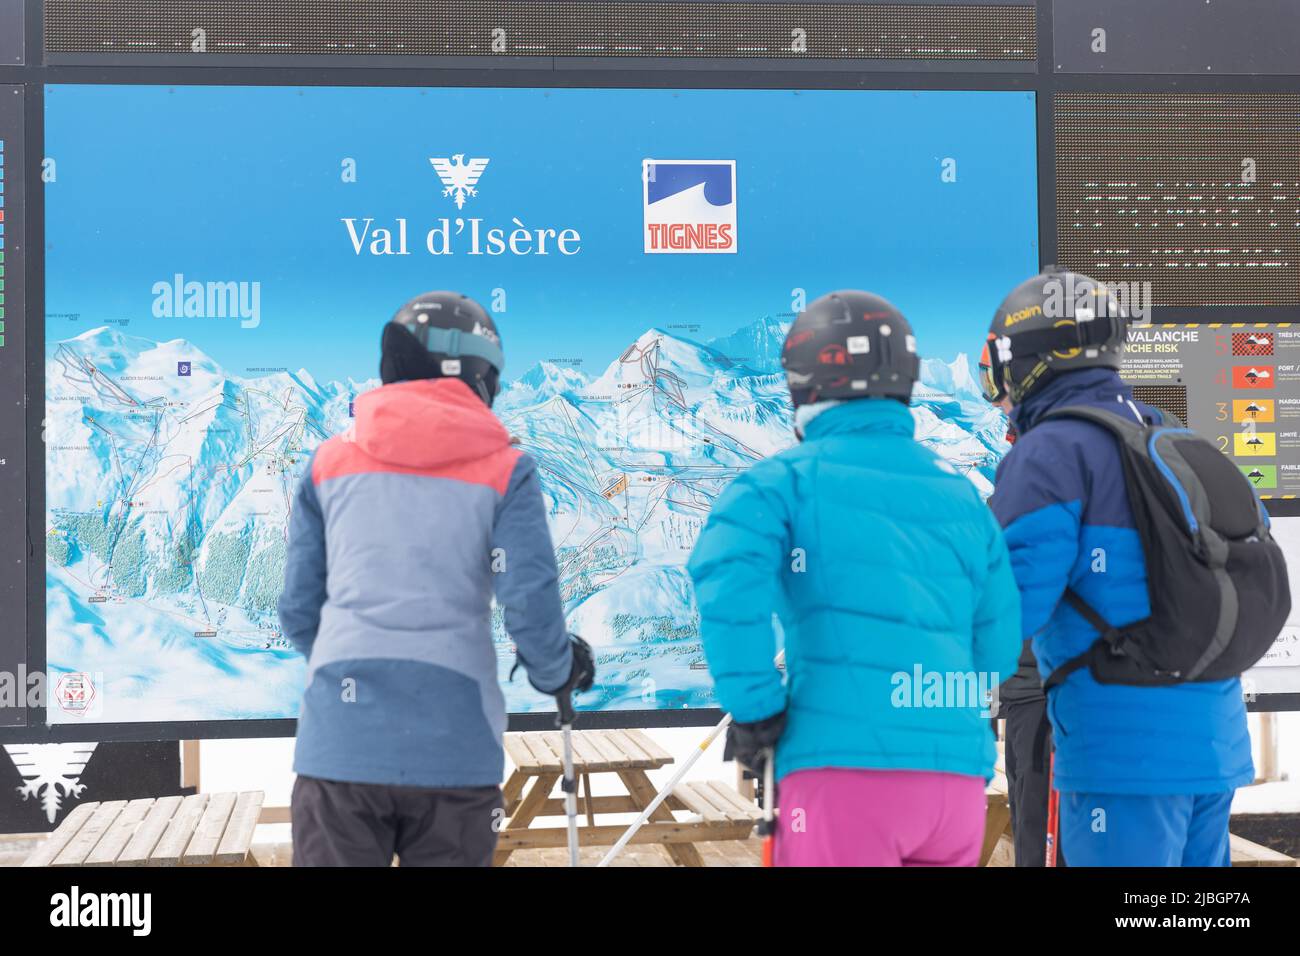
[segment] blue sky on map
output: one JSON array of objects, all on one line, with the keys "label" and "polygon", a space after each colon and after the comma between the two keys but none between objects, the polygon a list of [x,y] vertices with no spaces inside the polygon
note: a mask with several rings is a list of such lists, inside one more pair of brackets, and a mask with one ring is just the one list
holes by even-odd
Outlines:
[{"label": "blue sky on map", "polygon": [[[1006,292],[1038,268],[1034,95],[1017,92],[551,90],[58,86],[46,90],[46,153],[57,162],[57,180],[46,187],[48,345],[108,322],[131,319],[124,332],[156,340],[186,337],[236,375],[251,367],[305,367],[320,380],[375,376],[380,328],[402,302],[426,289],[453,288],[488,302],[495,287],[506,290],[507,312],[498,316],[511,380],[540,359],[585,359],[583,370],[596,375],[647,327],[698,324],[701,341],[790,308],[792,288],[806,288],[810,298],[839,287],[867,288],[893,300],[913,322],[923,355],[944,358],[978,349],[994,309]],[[737,160],[738,253],[734,255],[647,255],[643,252],[641,162],[645,158]],[[423,238],[440,218],[481,218],[487,228],[574,229],[582,235],[577,256],[470,256],[464,231],[452,256],[429,256]],[[228,317],[155,318],[153,286],[179,273],[188,280],[261,282],[261,325],[247,330]],[[410,256],[357,256],[342,219],[352,217],[385,228],[406,217]],[[428,159],[459,154],[490,159],[477,188],[459,212]],[[941,180],[943,159],[956,159],[956,182]],[[357,182],[342,181],[343,159],[356,160]]]}]

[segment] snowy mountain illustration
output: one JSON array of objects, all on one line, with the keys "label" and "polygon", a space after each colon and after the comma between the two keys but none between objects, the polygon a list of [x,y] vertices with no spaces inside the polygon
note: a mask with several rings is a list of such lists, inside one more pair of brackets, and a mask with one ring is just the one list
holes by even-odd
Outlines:
[{"label": "snowy mountain illustration", "polygon": [[781,355],[785,339],[792,324],[792,317],[779,318],[770,316],[737,330],[729,335],[710,340],[709,345],[735,363],[748,366],[758,372],[777,373],[781,371]]},{"label": "snowy mountain illustration", "polygon": [[[47,358],[47,608],[50,674],[101,673],[104,721],[193,720],[293,716],[302,687],[303,661],[280,636],[275,609],[282,580],[289,506],[296,483],[318,443],[349,426],[352,400],[377,381],[319,383],[306,371],[234,377],[186,340],[154,342],[104,328],[54,345]],[[713,500],[737,473],[794,442],[788,396],[778,357],[789,321],[772,316],[705,343],[659,329],[646,330],[597,375],[542,362],[506,385],[494,409],[540,466],[570,626],[598,646],[602,684],[583,704],[642,709],[712,705],[685,563]],[[918,437],[963,471],[986,494],[1005,445],[1005,419],[980,396],[965,355],[950,363],[925,360],[913,407]],[[505,685],[512,712],[552,708],[521,680]],[[502,680],[514,661],[508,636],[497,626]],[[55,708],[50,720],[75,720]]]},{"label": "snowy mountain illustration", "polygon": [[24,799],[38,799],[49,823],[54,824],[66,798],[77,799],[86,787],[78,782],[87,763],[97,747],[97,743],[61,743],[36,745],[4,745],[4,749],[14,763],[25,783],[17,789]]}]

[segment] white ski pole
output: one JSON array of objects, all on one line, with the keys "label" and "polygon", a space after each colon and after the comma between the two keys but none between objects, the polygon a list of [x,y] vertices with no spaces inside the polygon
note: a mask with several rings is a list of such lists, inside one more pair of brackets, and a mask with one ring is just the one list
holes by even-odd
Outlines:
[{"label": "white ski pole", "polygon": [[576,792],[577,784],[572,755],[572,721],[561,725],[563,744],[563,765],[564,779],[562,785],[564,791],[567,820],[567,838],[570,862],[570,867],[579,867],[579,853]]},{"label": "white ski pole", "polygon": [[563,777],[561,782],[567,819],[567,840],[570,867],[577,867],[579,863],[579,853],[576,798],[577,782],[573,759],[572,740],[572,730],[576,717],[571,691],[567,690],[561,695],[557,696],[557,707],[556,722],[562,734],[562,761]]},{"label": "white ski pole", "polygon": [[610,849],[597,866],[606,867],[624,848],[657,808],[671,793],[713,742],[732,723],[732,716],[728,713],[700,744],[695,752],[677,771],[665,787],[657,793],[655,797]]}]

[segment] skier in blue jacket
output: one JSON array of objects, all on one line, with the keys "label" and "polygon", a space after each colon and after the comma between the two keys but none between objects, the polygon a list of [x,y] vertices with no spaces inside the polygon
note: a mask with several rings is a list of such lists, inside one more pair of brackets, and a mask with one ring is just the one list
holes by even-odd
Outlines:
[{"label": "skier in blue jacket", "polygon": [[[1078,419],[1041,421],[1049,411],[1071,405],[1094,406],[1156,424],[1161,412],[1136,401],[1118,374],[1128,323],[1106,286],[1082,275],[1056,271],[1033,277],[1013,290],[996,312],[987,344],[992,360],[983,381],[987,398],[1009,397],[1018,440],[999,467],[991,506],[1004,528],[1022,598],[1022,626],[1044,679],[1095,642],[1098,632],[1061,598],[1069,587],[1116,628],[1147,618],[1150,611],[1143,551],[1128,500],[1119,449],[1110,431]],[[1055,744],[1055,787],[1060,793],[1060,845],[1071,866],[1206,866],[1229,865],[1228,818],[1233,791],[1254,777],[1240,679],[1150,687],[1098,683],[1084,667],[1048,691],[1047,710]]]},{"label": "skier in blue jacket", "polygon": [[[688,562],[700,611],[702,639],[719,702],[734,718],[727,750],[755,771],[774,744],[781,811],[775,849],[776,865],[975,865],[984,831],[985,787],[995,759],[986,695],[1015,669],[1020,648],[1018,598],[1001,532],[969,479],[915,439],[909,400],[919,366],[913,334],[905,318],[885,299],[847,290],[812,302],[793,325],[782,351],[801,444],[752,466],[721,494]],[[774,664],[778,641],[774,616],[784,636],[786,680]]]}]

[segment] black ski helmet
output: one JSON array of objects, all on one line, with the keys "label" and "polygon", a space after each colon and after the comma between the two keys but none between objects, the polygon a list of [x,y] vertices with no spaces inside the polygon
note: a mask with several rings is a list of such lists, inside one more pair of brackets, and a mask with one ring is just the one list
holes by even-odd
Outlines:
[{"label": "black ski helmet", "polygon": [[1004,300],[995,313],[980,361],[981,385],[985,398],[994,403],[1008,397],[1015,406],[1062,371],[1099,367],[1120,368],[1129,318],[1105,284],[1079,273],[1053,268],[1020,284]]},{"label": "black ski helmet", "polygon": [[447,377],[461,378],[490,407],[498,392],[504,357],[495,324],[485,309],[469,297],[451,291],[431,291],[423,294],[405,304],[385,327],[382,340],[381,377],[384,385],[399,381]]},{"label": "black ski helmet", "polygon": [[912,327],[900,312],[888,301],[876,295],[858,290],[842,290],[817,298],[798,315],[783,345],[782,362],[794,407],[830,399],[848,399],[864,397],[889,397],[908,403],[920,369]]}]

